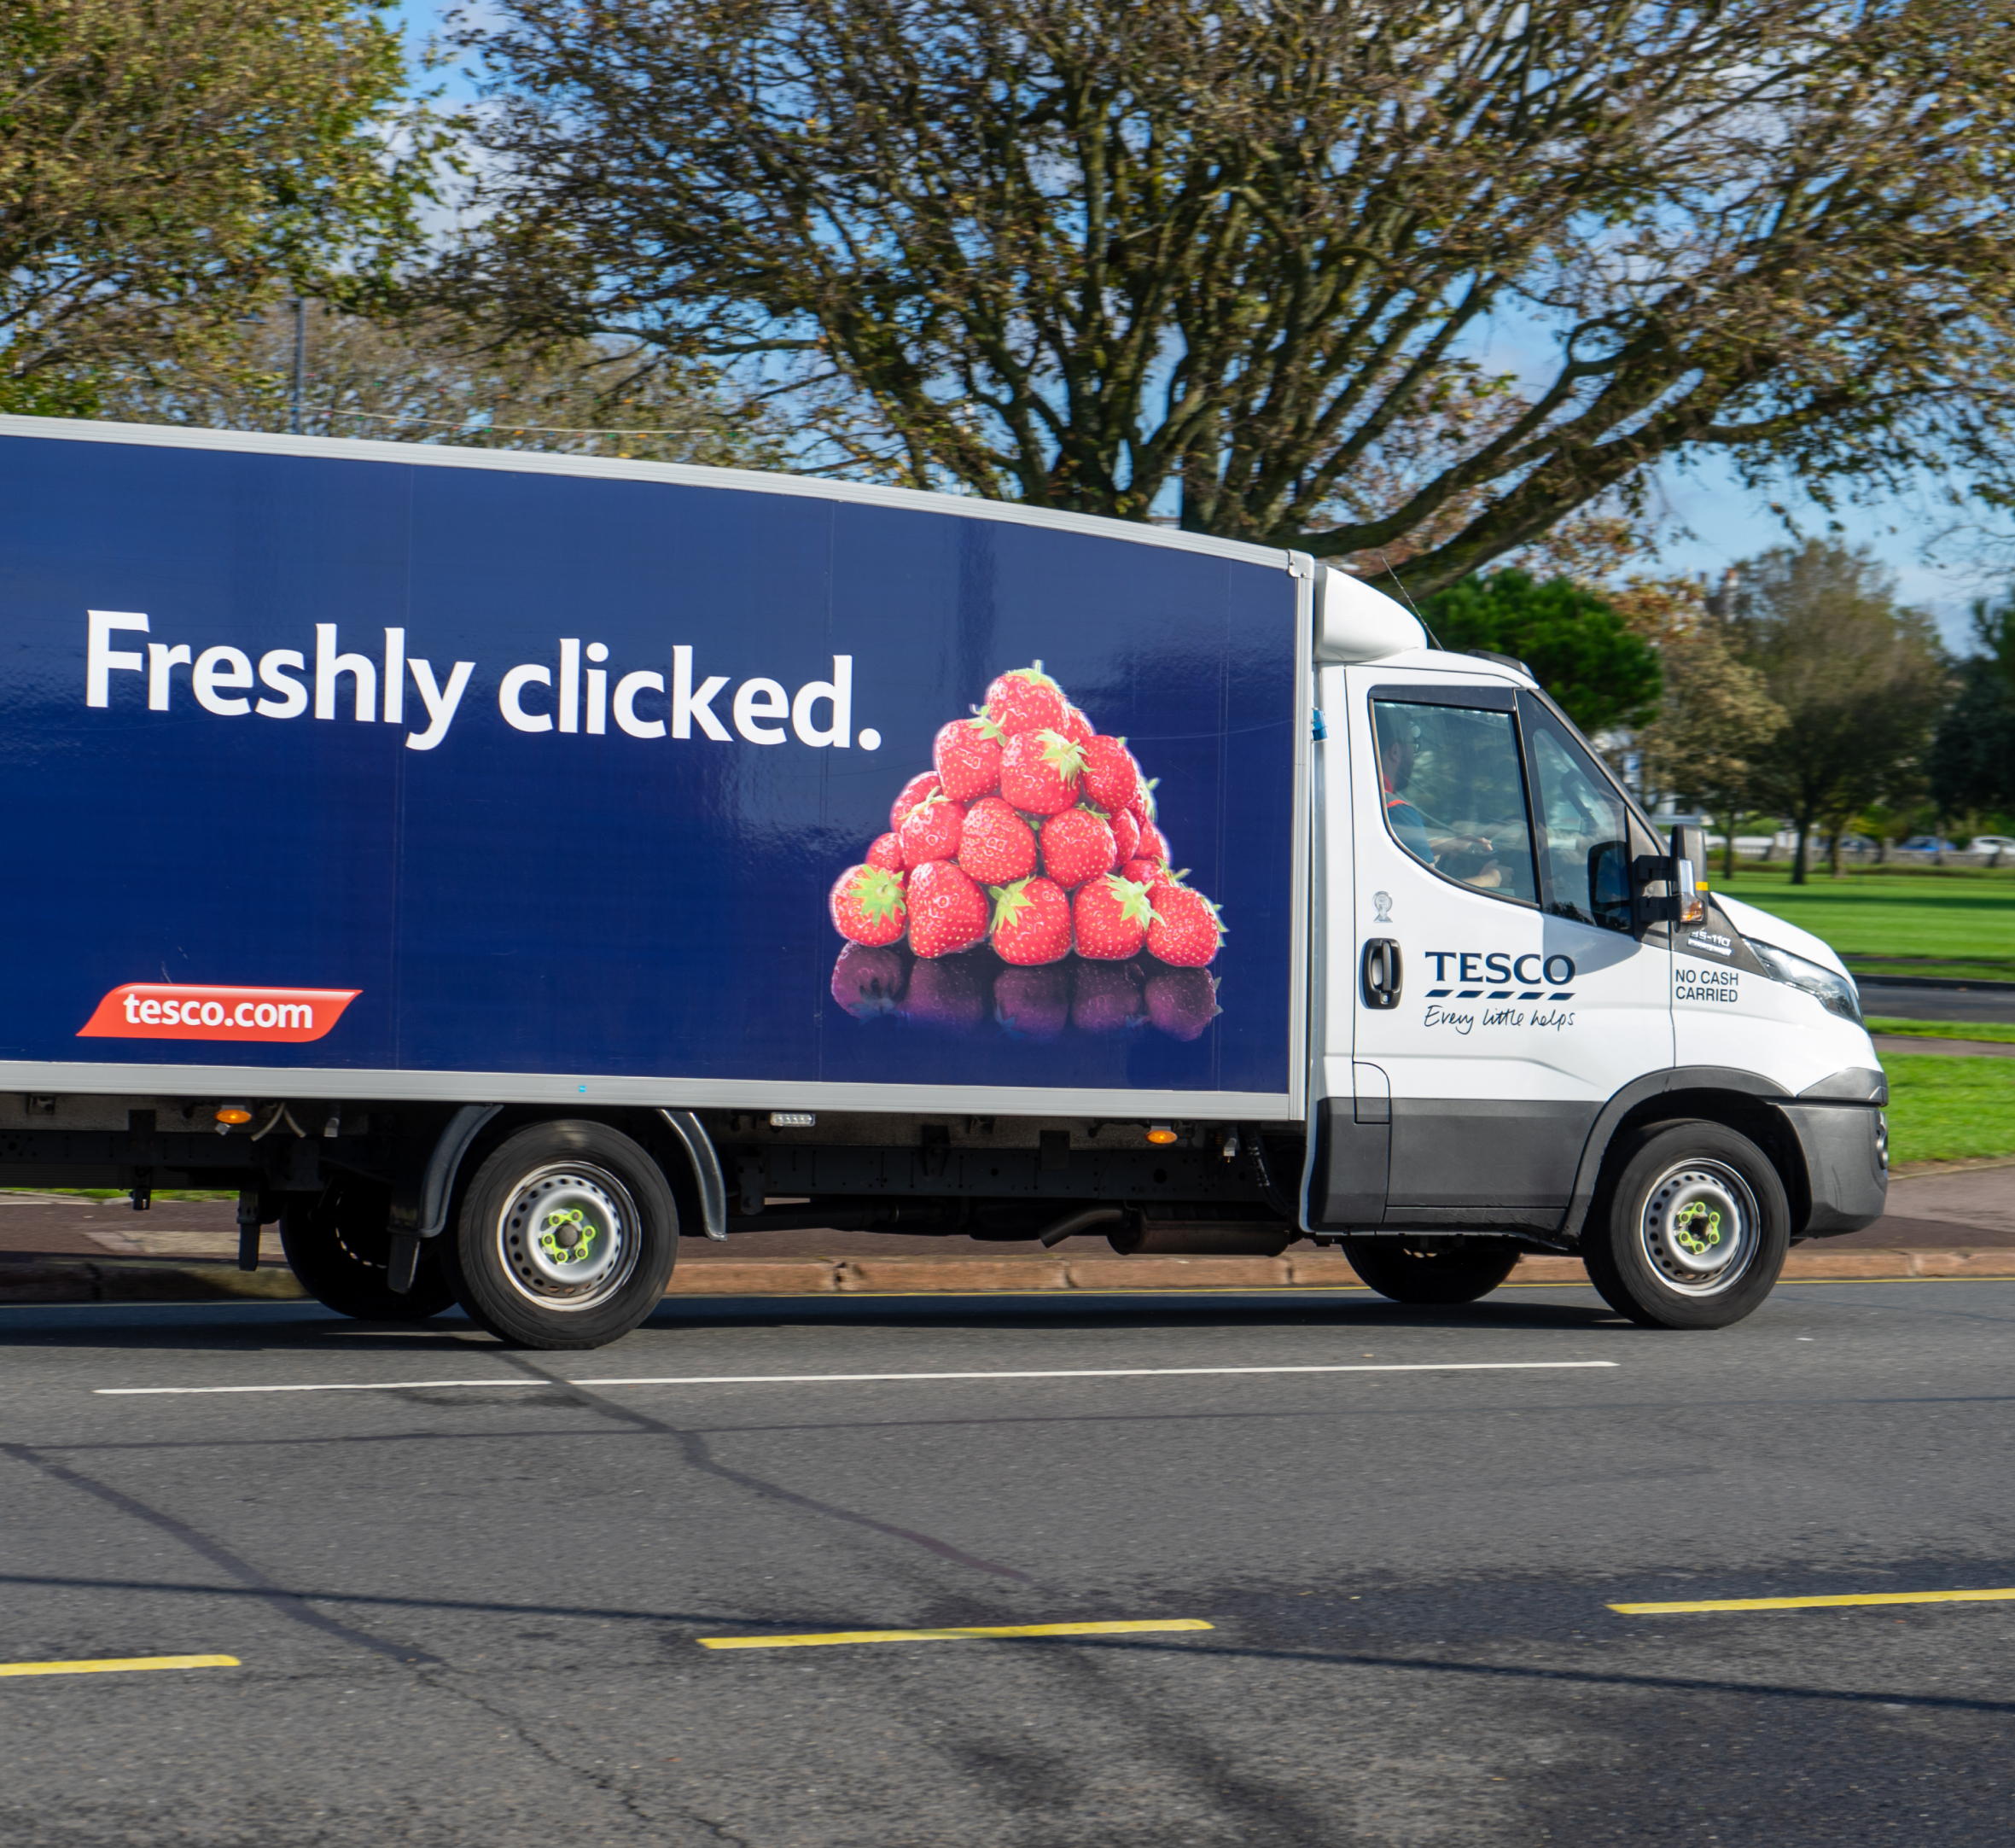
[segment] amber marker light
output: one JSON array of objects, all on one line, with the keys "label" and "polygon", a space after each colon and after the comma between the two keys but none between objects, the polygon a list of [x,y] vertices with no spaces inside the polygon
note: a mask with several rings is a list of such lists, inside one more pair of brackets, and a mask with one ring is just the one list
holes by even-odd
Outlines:
[{"label": "amber marker light", "polygon": [[253,1113],[249,1107],[241,1104],[228,1104],[218,1106],[215,1111],[215,1119],[220,1124],[236,1127],[251,1122]]},{"label": "amber marker light", "polygon": [[1146,1134],[1147,1141],[1156,1146],[1173,1145],[1178,1139],[1176,1131],[1170,1126],[1164,1124],[1150,1125]]}]

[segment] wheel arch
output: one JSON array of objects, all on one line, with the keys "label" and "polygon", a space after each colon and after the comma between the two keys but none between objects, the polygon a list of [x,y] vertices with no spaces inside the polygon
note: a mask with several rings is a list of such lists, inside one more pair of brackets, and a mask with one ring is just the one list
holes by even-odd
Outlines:
[{"label": "wheel arch", "polygon": [[1802,1232],[1812,1213],[1812,1187],[1799,1135],[1778,1105],[1791,1100],[1782,1087],[1759,1075],[1729,1068],[1684,1067],[1641,1078],[1616,1093],[1599,1114],[1584,1147],[1562,1234],[1578,1244],[1589,1213],[1613,1167],[1612,1158],[1620,1140],[1636,1130],[1665,1122],[1695,1118],[1715,1122],[1750,1138],[1763,1151],[1781,1179],[1791,1209],[1792,1238]]}]

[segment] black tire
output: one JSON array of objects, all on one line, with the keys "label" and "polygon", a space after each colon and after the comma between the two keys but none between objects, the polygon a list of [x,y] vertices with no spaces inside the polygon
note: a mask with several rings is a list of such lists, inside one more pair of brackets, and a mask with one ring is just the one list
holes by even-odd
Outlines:
[{"label": "black tire", "polygon": [[507,1344],[546,1350],[588,1349],[614,1342],[638,1326],[661,1301],[676,1255],[679,1221],[671,1189],[655,1160],[632,1139],[599,1122],[576,1120],[537,1123],[510,1136],[482,1163],[467,1188],[455,1227],[442,1237],[444,1269],[457,1299],[471,1319]]},{"label": "black tire", "polygon": [[1709,1120],[1688,1120],[1638,1130],[1611,1152],[1604,1188],[1593,1205],[1581,1251],[1591,1280],[1613,1309],[1643,1326],[1676,1330],[1725,1327],[1747,1316],[1767,1297],[1779,1275],[1789,1247],[1791,1209],[1782,1180],[1764,1151],[1738,1132]]},{"label": "black tire", "polygon": [[366,1320],[416,1321],[428,1319],[453,1305],[454,1295],[429,1245],[423,1245],[411,1291],[397,1294],[388,1287],[390,1190],[351,1177],[339,1177],[319,1195],[289,1195],[279,1225],[284,1253],[295,1277],[316,1300],[340,1314]]},{"label": "black tire", "polygon": [[1473,1302],[1497,1289],[1510,1275],[1517,1261],[1517,1249],[1505,1242],[1470,1240],[1445,1247],[1409,1246],[1402,1236],[1345,1238],[1342,1242],[1346,1256],[1360,1280],[1378,1293],[1405,1304],[1449,1306]]}]

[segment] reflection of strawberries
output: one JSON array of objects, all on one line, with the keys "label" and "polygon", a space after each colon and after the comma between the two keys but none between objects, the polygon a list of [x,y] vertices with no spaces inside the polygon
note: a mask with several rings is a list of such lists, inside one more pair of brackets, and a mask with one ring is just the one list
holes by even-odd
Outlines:
[{"label": "reflection of strawberries", "polygon": [[1145,944],[1148,928],[1154,916],[1147,886],[1111,874],[1080,886],[1072,901],[1075,946],[1079,956],[1097,960],[1122,960],[1138,954]]},{"label": "reflection of strawberries", "polygon": [[928,862],[952,859],[958,852],[964,812],[959,804],[948,801],[941,792],[927,796],[906,815],[899,831],[906,867],[913,870]]},{"label": "reflection of strawberries", "polygon": [[1139,770],[1123,739],[1108,737],[1095,737],[1084,745],[1083,789],[1087,798],[1109,814],[1124,810],[1133,802],[1139,790]]},{"label": "reflection of strawberries", "polygon": [[1129,810],[1122,808],[1109,816],[1109,824],[1115,837],[1117,861],[1122,865],[1136,857],[1139,834],[1139,823]]},{"label": "reflection of strawberries", "polygon": [[1033,814],[1052,815],[1076,805],[1082,756],[1080,749],[1057,730],[1047,728],[1012,736],[1003,751],[1000,794],[1016,808]]},{"label": "reflection of strawberries", "polygon": [[1090,879],[1112,872],[1117,861],[1117,850],[1111,830],[1106,820],[1092,810],[1078,807],[1054,815],[1044,823],[1040,835],[1043,869],[1046,876],[1068,890]]},{"label": "reflection of strawberries", "polygon": [[1069,984],[1066,969],[1058,964],[1038,968],[1010,967],[996,976],[993,991],[995,1018],[1010,1036],[1043,1042],[1057,1038],[1069,1022]]},{"label": "reflection of strawberries", "polygon": [[909,877],[906,896],[911,947],[919,958],[934,959],[965,950],[985,937],[989,920],[989,907],[985,892],[949,860],[934,860],[917,867]]},{"label": "reflection of strawberries", "polygon": [[882,835],[871,845],[865,855],[865,862],[868,866],[899,873],[906,869],[899,835],[892,831]]},{"label": "reflection of strawberries", "polygon": [[1067,701],[1055,680],[1043,672],[1040,660],[1031,668],[1013,670],[993,679],[987,690],[984,711],[1007,738],[1045,728],[1063,732],[1068,722]]},{"label": "reflection of strawberries", "polygon": [[1141,824],[1135,857],[1160,862],[1163,866],[1171,864],[1171,858],[1166,840],[1155,823],[1150,821]]},{"label": "reflection of strawberries", "polygon": [[830,988],[836,1000],[853,1017],[865,1019],[894,1011],[902,990],[907,963],[899,948],[871,947],[850,941],[842,951],[834,968]]},{"label": "reflection of strawberries", "polygon": [[995,951],[1005,962],[1026,967],[1060,961],[1071,949],[1073,934],[1071,906],[1062,888],[1047,877],[1029,877],[993,890],[994,907],[990,940]]},{"label": "reflection of strawberries", "polygon": [[966,1032],[979,1025],[987,1011],[987,994],[972,959],[954,958],[944,962],[918,962],[912,970],[900,1009],[904,1019],[912,1025],[954,1033]]},{"label": "reflection of strawberries", "polygon": [[836,930],[852,941],[872,947],[893,943],[902,936],[906,918],[903,877],[881,868],[863,865],[847,868],[835,883],[829,896],[829,910]]},{"label": "reflection of strawberries", "polygon": [[1032,874],[1036,870],[1036,837],[1014,807],[999,797],[985,796],[974,803],[964,819],[957,860],[962,870],[983,886],[1004,885]]},{"label": "reflection of strawberries", "polygon": [[1145,999],[1149,1019],[1157,1029],[1179,1041],[1195,1041],[1220,1011],[1216,1002],[1217,978],[1201,968],[1168,968],[1155,973],[1146,982]]},{"label": "reflection of strawberries", "polygon": [[999,788],[1001,753],[1001,732],[991,719],[981,717],[949,723],[938,732],[934,746],[934,758],[940,783],[946,796],[953,802],[967,803],[993,792]]},{"label": "reflection of strawberries", "polygon": [[1140,977],[1131,964],[1079,963],[1074,970],[1070,1022],[1080,1031],[1091,1034],[1109,1033],[1135,1026],[1144,1019],[1144,1003]]},{"label": "reflection of strawberries", "polygon": [[1202,894],[1169,881],[1155,885],[1150,897],[1155,918],[1148,930],[1146,941],[1150,953],[1162,962],[1181,968],[1200,968],[1210,963],[1219,950],[1223,933],[1216,907]]},{"label": "reflection of strawberries", "polygon": [[941,788],[939,778],[934,772],[924,772],[911,778],[900,792],[891,807],[889,825],[891,830],[900,831],[904,820],[912,809],[930,796],[938,793]]}]

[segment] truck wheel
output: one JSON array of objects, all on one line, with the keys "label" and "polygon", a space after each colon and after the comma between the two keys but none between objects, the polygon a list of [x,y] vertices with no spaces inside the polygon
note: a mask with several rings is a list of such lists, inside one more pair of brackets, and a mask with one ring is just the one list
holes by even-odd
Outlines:
[{"label": "truck wheel", "polygon": [[1597,1200],[1581,1251],[1592,1280],[1611,1308],[1640,1325],[1672,1329],[1722,1327],[1746,1317],[1767,1296],[1781,1271],[1789,1244],[1790,1209],[1782,1181],[1768,1158],[1750,1140],[1717,1122],[1697,1120],[1652,1127],[1639,1133],[1616,1151],[1616,1182]]},{"label": "truck wheel", "polygon": [[455,1230],[441,1238],[446,1271],[455,1296],[471,1319],[507,1344],[548,1350],[593,1348],[614,1340],[638,1326],[662,1299],[676,1254],[678,1215],[669,1186],[655,1163],[638,1144],[613,1128],[591,1121],[559,1121],[533,1125],[511,1136],[483,1163],[469,1186]]},{"label": "truck wheel", "polygon": [[282,1247],[295,1277],[315,1299],[337,1313],[363,1320],[412,1321],[430,1318],[453,1304],[453,1293],[431,1250],[424,1246],[411,1290],[402,1295],[389,1290],[388,1282],[390,1191],[350,1179],[338,1179],[320,1195],[290,1195],[280,1223]]},{"label": "truck wheel", "polygon": [[1400,1303],[1421,1305],[1454,1305],[1475,1301],[1495,1290],[1509,1276],[1517,1260],[1517,1249],[1506,1244],[1470,1242],[1447,1248],[1407,1247],[1401,1238],[1345,1238],[1342,1242],[1346,1256],[1360,1280],[1378,1293]]}]

